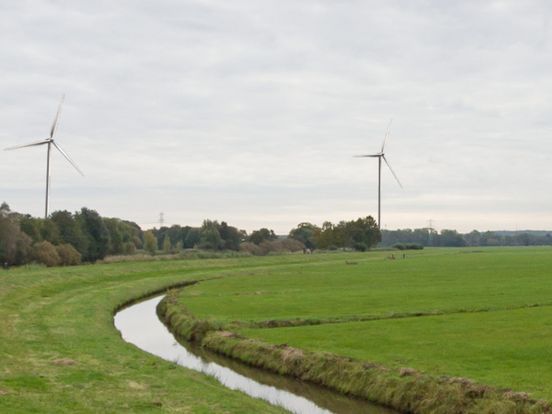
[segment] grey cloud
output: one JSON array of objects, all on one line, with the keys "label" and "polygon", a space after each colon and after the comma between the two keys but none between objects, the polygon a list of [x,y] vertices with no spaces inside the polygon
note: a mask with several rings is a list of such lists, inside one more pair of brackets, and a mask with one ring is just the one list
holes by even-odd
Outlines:
[{"label": "grey cloud", "polygon": [[[388,156],[406,187],[403,192],[384,171],[384,221],[387,227],[424,226],[430,216],[444,227],[473,228],[505,228],[517,216],[521,227],[545,228],[552,225],[544,211],[552,205],[552,197],[543,189],[550,180],[551,131],[550,18],[552,7],[545,1],[512,2],[370,1],[162,1],[84,2],[53,1],[21,2],[0,6],[0,85],[4,96],[0,104],[0,145],[7,146],[46,136],[61,92],[68,94],[58,137],[59,141],[87,173],[83,180],[59,157],[54,159],[52,207],[72,209],[87,205],[104,214],[125,217],[149,226],[161,210],[174,223],[198,223],[208,215],[250,229],[263,224],[285,232],[299,221],[350,218],[376,212],[376,162],[351,158],[355,154],[378,150],[389,118],[394,117]],[[41,214],[44,152],[38,148],[0,154],[1,197],[20,210]]]}]

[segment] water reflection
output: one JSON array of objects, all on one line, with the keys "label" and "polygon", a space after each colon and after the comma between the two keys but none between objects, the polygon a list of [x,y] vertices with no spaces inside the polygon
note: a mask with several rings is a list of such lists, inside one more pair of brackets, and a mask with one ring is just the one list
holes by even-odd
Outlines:
[{"label": "water reflection", "polygon": [[211,376],[230,389],[239,390],[255,398],[259,398],[297,414],[348,413],[360,413],[389,414],[393,411],[370,404],[364,401],[351,398],[311,384],[252,368],[240,363],[193,347],[186,348],[176,341],[174,337],[157,317],[156,307],[163,296],[159,296],[134,305],[122,310],[115,315],[114,321],[124,340],[135,345],[145,351],[188,368]]}]

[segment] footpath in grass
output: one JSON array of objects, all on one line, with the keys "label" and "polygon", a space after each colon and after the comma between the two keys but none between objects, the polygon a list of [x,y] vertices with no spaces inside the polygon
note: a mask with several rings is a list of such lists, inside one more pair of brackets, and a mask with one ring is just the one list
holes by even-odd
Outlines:
[{"label": "footpath in grass", "polygon": [[[482,383],[531,393],[538,398],[552,399],[552,371],[550,322],[552,315],[552,250],[548,248],[499,248],[495,249],[438,249],[407,255],[405,259],[388,260],[389,253],[373,253],[325,258],[292,268],[268,268],[217,280],[207,281],[183,290],[179,300],[194,316],[215,321],[242,321],[236,325],[239,333],[276,344],[283,344],[314,351],[324,351],[395,367],[411,367],[429,374],[467,377]],[[381,318],[380,320],[262,329],[247,328],[248,324],[270,320],[274,325],[287,322],[345,321],[370,317]],[[442,315],[399,318],[408,314],[441,314]]]}]

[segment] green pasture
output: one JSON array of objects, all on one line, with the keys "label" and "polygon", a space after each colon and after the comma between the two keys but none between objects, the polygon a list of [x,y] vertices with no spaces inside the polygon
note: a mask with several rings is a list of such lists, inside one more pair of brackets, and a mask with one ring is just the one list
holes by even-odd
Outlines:
[{"label": "green pasture", "polygon": [[389,259],[389,252],[326,256],[294,267],[264,268],[224,279],[207,281],[183,290],[180,301],[196,316],[213,320],[254,322],[276,320],[319,325],[272,328],[241,328],[240,334],[278,344],[286,343],[292,346],[317,351],[326,351],[363,360],[377,362],[390,367],[410,367],[434,375],[463,376],[486,384],[531,392],[535,397],[552,399],[552,266],[552,249],[547,248],[430,249],[420,253],[394,254],[395,260]]},{"label": "green pasture", "polygon": [[286,343],[291,346],[314,351],[324,351],[368,361],[375,361],[391,368],[411,367],[429,374],[466,377],[481,383],[498,387],[530,392],[535,397],[552,400],[552,308],[528,308],[482,313],[464,313],[401,319],[386,319],[367,322],[353,322],[300,327],[241,330],[243,335],[264,340],[271,343]]},{"label": "green pasture", "polygon": [[[199,284],[182,289],[179,299],[195,316],[224,322],[242,321],[234,325],[245,335],[308,349],[326,351],[396,367],[408,366],[430,373],[470,377],[481,382],[532,392],[536,396],[552,399],[552,362],[548,349],[552,349],[552,264],[552,249],[546,248],[463,249],[430,249],[420,252],[394,253],[395,259],[390,258],[391,252],[344,253],[217,259],[112,263],[63,268],[23,267],[0,272],[0,413],[57,412],[184,412],[203,413],[282,412],[276,408],[219,385],[215,380],[155,358],[122,341],[113,324],[113,312],[121,303],[182,281],[201,280]],[[251,328],[251,323],[271,320],[303,322],[322,324],[268,329]]]},{"label": "green pasture", "polygon": [[508,248],[475,250],[467,249],[431,249],[421,253],[406,253],[406,258],[402,260],[402,253],[394,253],[396,260],[389,260],[390,252],[313,255],[311,260],[292,267],[270,267],[248,271],[233,277],[203,282],[182,291],[182,301],[191,312],[198,317],[229,321],[237,320],[252,321],[275,319],[343,319],[359,317],[386,317],[398,314],[424,312],[450,312],[506,309],[538,304],[552,304],[552,248]]}]

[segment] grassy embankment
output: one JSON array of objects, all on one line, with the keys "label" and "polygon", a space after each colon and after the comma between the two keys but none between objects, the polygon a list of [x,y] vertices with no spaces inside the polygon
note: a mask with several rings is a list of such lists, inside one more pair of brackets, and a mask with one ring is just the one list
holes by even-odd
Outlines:
[{"label": "grassy embankment", "polygon": [[205,413],[282,412],[282,410],[223,387],[213,379],[151,356],[123,341],[113,325],[113,313],[116,308],[129,300],[180,282],[226,276],[237,273],[262,271],[263,267],[282,266],[295,266],[308,258],[290,256],[274,258],[265,258],[171,261],[93,265],[63,268],[22,267],[0,272],[0,413],[53,413],[102,412],[106,413],[133,412],[184,412]]},{"label": "grassy embankment", "polygon": [[[456,250],[447,249],[408,254],[406,260],[383,260],[382,253],[374,253],[334,257],[335,261],[313,260],[292,268],[267,268],[236,276],[201,283],[183,290],[179,298],[179,308],[193,314],[200,331],[206,328],[196,321],[206,320],[210,326],[222,326],[246,337],[255,338],[275,345],[284,343],[304,350],[310,358],[325,352],[380,364],[390,369],[377,377],[381,379],[406,367],[428,374],[433,378],[440,375],[466,377],[489,386],[530,392],[533,397],[552,400],[552,382],[550,317],[552,313],[552,252],[549,248],[505,249]],[[206,337],[204,343],[214,349],[256,363],[295,375],[306,376],[276,362],[290,352],[289,347],[267,346],[257,342],[213,334]],[[487,394],[494,401],[496,397],[510,401],[511,393],[504,395],[486,387],[475,387],[467,381],[452,381],[466,384],[463,394]],[[387,385],[401,387],[405,381],[427,382],[428,377],[403,369],[403,377],[392,376]],[[497,412],[514,409],[512,404],[498,405],[492,403],[485,406]],[[256,352],[267,354],[273,352],[274,359],[257,357]],[[316,380],[321,373],[309,371],[306,377]],[[389,402],[398,397],[388,395],[379,401]],[[300,358],[291,359],[294,365],[301,365]],[[524,395],[515,395],[514,400],[524,400]],[[191,327],[183,323],[183,334]],[[280,325],[299,326],[267,328]],[[316,362],[311,361],[305,372]],[[535,411],[545,411],[540,405]],[[450,380],[440,384],[450,385]]]}]

